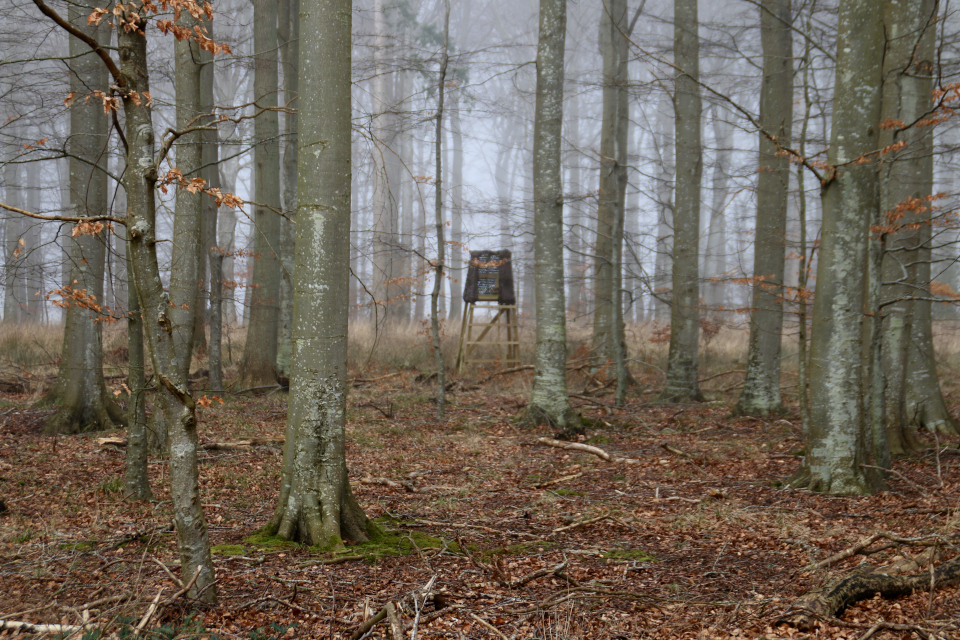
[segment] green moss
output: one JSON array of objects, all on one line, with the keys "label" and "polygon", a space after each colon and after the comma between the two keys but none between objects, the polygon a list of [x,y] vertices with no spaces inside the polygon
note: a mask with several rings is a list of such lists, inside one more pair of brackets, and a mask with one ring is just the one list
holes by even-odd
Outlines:
[{"label": "green moss", "polygon": [[382,525],[393,522],[388,518],[382,518],[368,523],[368,533],[370,540],[363,544],[351,546],[346,550],[350,553],[363,556],[366,562],[373,563],[382,557],[408,555],[416,552],[416,548],[422,551],[429,549],[436,550],[448,549],[457,550],[456,545],[449,543],[442,539],[433,537],[418,531],[409,531],[388,528]]},{"label": "green moss", "polygon": [[645,562],[655,561],[654,557],[645,551],[638,549],[619,549],[607,551],[601,554],[602,558],[610,560],[623,560]]},{"label": "green moss", "polygon": [[275,535],[269,534],[261,530],[244,539],[243,542],[261,548],[271,550],[297,548],[301,546],[298,543],[290,541]]},{"label": "green moss", "polygon": [[579,496],[584,494],[573,490],[565,489],[556,489],[552,491],[558,495],[565,496]]},{"label": "green moss", "polygon": [[246,556],[246,549],[242,545],[230,544],[224,544],[222,545],[214,545],[211,549],[212,555],[233,556]]},{"label": "green moss", "polygon": [[498,547],[483,551],[483,556],[504,555],[527,555],[540,553],[546,550],[559,548],[558,544],[547,541],[534,541],[520,543],[503,547]]},{"label": "green moss", "polygon": [[59,545],[59,548],[63,550],[84,551],[91,550],[96,548],[96,542],[92,541],[81,541],[73,543],[64,543]]},{"label": "green moss", "polygon": [[612,439],[604,436],[596,435],[584,441],[589,444],[599,445],[613,442]]}]

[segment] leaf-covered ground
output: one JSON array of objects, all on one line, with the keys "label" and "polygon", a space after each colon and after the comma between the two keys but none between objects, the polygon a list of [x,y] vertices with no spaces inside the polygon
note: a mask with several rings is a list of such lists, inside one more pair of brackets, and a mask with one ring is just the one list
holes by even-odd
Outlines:
[{"label": "leaf-covered ground", "polygon": [[[497,379],[480,388],[461,387],[452,394],[446,423],[436,422],[431,388],[404,372],[356,389],[349,402],[348,463],[359,502],[393,534],[388,545],[349,548],[346,558],[255,537],[275,508],[281,453],[276,446],[206,451],[201,458],[203,500],[216,553],[219,605],[192,613],[166,569],[180,577],[163,459],[151,458],[150,471],[157,502],[135,503],[122,499],[123,451],[98,444],[97,435],[49,438],[39,432],[46,413],[11,395],[0,413],[0,497],[8,509],[0,518],[0,619],[78,625],[86,618],[111,633],[123,629],[123,621],[139,622],[159,592],[159,608],[145,626],[157,637],[279,638],[349,638],[388,601],[405,601],[400,620],[418,638],[855,638],[960,637],[960,588],[946,588],[891,600],[867,599],[807,634],[775,624],[796,597],[867,560],[875,566],[917,549],[897,546],[865,558],[862,554],[813,571],[810,566],[882,529],[909,537],[956,532],[960,454],[953,443],[933,443],[921,455],[895,461],[890,490],[864,498],[838,498],[785,488],[781,482],[797,469],[803,444],[796,415],[770,419],[729,418],[729,403],[668,407],[635,398],[621,411],[608,407],[609,396],[575,400],[583,414],[595,421],[588,443],[638,463],[606,462],[594,455],[544,446],[535,439],[546,434],[517,429],[511,420],[526,400],[521,388]],[[202,412],[202,442],[283,438],[285,397],[233,397]],[[420,610],[404,597],[433,579],[437,597]],[[366,637],[391,637],[385,620]]]}]

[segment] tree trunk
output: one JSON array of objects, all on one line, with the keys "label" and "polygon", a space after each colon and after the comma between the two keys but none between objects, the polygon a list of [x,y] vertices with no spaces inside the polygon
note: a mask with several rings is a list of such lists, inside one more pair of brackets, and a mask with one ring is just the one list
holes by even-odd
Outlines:
[{"label": "tree trunk", "polygon": [[253,275],[250,292],[249,324],[240,375],[239,388],[271,385],[276,382],[276,365],[279,328],[281,268],[280,259],[280,217],[277,212],[281,210],[279,134],[279,120],[276,108],[278,104],[278,63],[277,0],[254,0],[254,47],[256,52],[254,62],[254,94],[257,107],[268,110],[258,115],[254,122],[255,198],[259,205],[255,206],[254,223]]},{"label": "tree trunk", "polygon": [[[97,311],[81,306],[67,295],[64,301],[68,304],[60,368],[56,384],[46,399],[60,404],[58,410],[45,422],[44,433],[51,434],[111,429],[124,424],[124,415],[106,389],[102,368],[102,332]],[[88,102],[77,99],[70,108],[71,135],[70,153],[71,214],[78,216],[105,215],[107,208],[107,160],[103,151],[107,144],[108,124],[101,104],[94,100]],[[105,257],[105,233],[82,234],[72,238],[70,288],[77,292],[84,291],[98,302],[102,301]],[[103,64],[86,44],[70,36],[70,54],[77,57],[70,62],[71,88],[81,95],[97,88],[106,92],[109,84],[109,76]],[[109,26],[87,25],[87,17],[98,5],[92,0],[87,0],[70,11],[71,23],[101,43],[109,42]]]},{"label": "tree trunk", "polygon": [[453,80],[456,84],[450,93],[450,105],[448,109],[450,117],[451,147],[452,162],[450,174],[451,182],[449,187],[451,199],[451,252],[449,269],[451,292],[448,318],[449,317],[454,326],[462,316],[462,294],[465,275],[462,242],[463,244],[463,167],[464,159],[460,109],[461,91],[458,80]]},{"label": "tree trunk", "polygon": [[[162,390],[158,395],[166,421],[170,472],[170,488],[178,537],[182,573],[185,583],[197,576],[187,596],[214,603],[216,593],[208,534],[200,499],[197,460],[197,425],[194,401],[187,388],[193,317],[191,311],[197,295],[196,271],[199,258],[198,251],[183,251],[178,268],[195,274],[192,281],[181,274],[172,279],[169,298],[163,289],[156,250],[156,211],[155,194],[157,178],[151,110],[139,96],[149,91],[146,39],[135,31],[121,29],[118,33],[124,96],[128,150],[125,184],[128,200],[128,231],[130,235],[131,265],[140,302],[149,351],[158,385]],[[175,222],[174,241],[185,240],[188,234],[199,238],[199,213],[191,219]],[[190,309],[180,309],[177,304],[187,304]]]},{"label": "tree trunk", "polygon": [[281,219],[282,291],[282,302],[276,372],[285,377],[289,377],[292,346],[293,291],[294,273],[295,212],[297,208],[296,181],[298,155],[297,150],[297,114],[294,110],[298,107],[296,100],[299,78],[298,66],[299,56],[299,0],[282,0],[279,4],[279,30],[280,52],[284,73],[284,100],[289,111],[284,113],[283,186],[283,211],[294,220]]},{"label": "tree trunk", "polygon": [[571,406],[567,390],[566,371],[567,348],[566,337],[566,310],[564,284],[563,227],[563,199],[561,155],[564,52],[566,29],[566,0],[540,0],[540,8],[537,65],[537,81],[533,155],[535,276],[537,309],[535,369],[530,403],[525,410],[524,422],[532,426],[544,424],[560,432],[558,437],[569,438],[583,431],[583,425]]},{"label": "tree trunk", "polygon": [[879,205],[877,162],[857,163],[859,157],[877,149],[884,46],[883,14],[872,4],[851,0],[840,0],[834,115],[828,161],[830,168],[822,191],[823,223],[813,315],[810,361],[810,430],[803,472],[796,482],[809,483],[810,489],[841,495],[870,493],[878,487],[878,475],[861,465],[869,463],[870,442],[863,407],[862,345],[869,225],[873,210]]},{"label": "tree trunk", "polygon": [[[127,305],[128,355],[128,387],[130,395],[127,410],[128,434],[128,443],[125,455],[125,494],[134,500],[149,500],[153,498],[149,482],[147,460],[148,448],[146,402],[145,360],[144,347],[143,322],[132,269],[128,269],[127,274],[130,294]],[[125,253],[128,263],[130,259],[130,243],[124,241]]]},{"label": "tree trunk", "polygon": [[344,539],[363,543],[376,530],[355,500],[349,486],[344,447],[347,390],[348,266],[351,200],[351,0],[301,0],[303,31],[312,35],[300,45],[302,68],[312,70],[302,76],[299,144],[306,152],[299,155],[297,232],[294,301],[294,350],[280,502],[267,530],[282,537],[312,545],[339,547]]},{"label": "tree trunk", "polygon": [[[218,244],[218,208],[213,198],[205,197],[201,200],[205,245],[200,248],[206,254],[209,274],[209,294],[210,298],[209,315],[210,339],[208,349],[208,376],[210,390],[217,392],[223,390],[222,365],[223,285],[223,272],[224,252]],[[210,189],[221,189],[219,165],[219,131],[202,131],[202,163],[204,168],[201,174]],[[201,51],[202,67],[200,73],[200,108],[203,113],[212,113],[215,107],[214,90],[215,79],[213,57],[209,51]],[[209,38],[213,38],[213,21],[207,24]],[[213,127],[211,118],[204,122]]]},{"label": "tree trunk", "polygon": [[[726,286],[723,281],[727,271],[727,249],[726,208],[729,192],[729,172],[732,164],[733,126],[725,117],[718,107],[715,111],[713,122],[714,139],[716,148],[711,180],[712,198],[704,261],[705,290],[704,295],[707,315],[716,317],[720,316],[719,310],[725,303]],[[787,56],[786,64],[790,65],[790,57]]]},{"label": "tree trunk", "polygon": [[734,412],[741,415],[767,415],[784,412],[780,391],[780,364],[785,262],[785,238],[790,176],[789,160],[777,152],[790,144],[793,112],[793,62],[790,0],[764,0],[760,9],[762,43],[764,54],[764,74],[761,88],[758,193],[749,346],[745,385]]},{"label": "tree trunk", "polygon": [[446,75],[448,63],[449,24],[450,4],[449,0],[445,0],[444,25],[444,38],[437,86],[438,98],[435,120],[435,222],[437,249],[437,256],[433,275],[434,281],[431,296],[431,337],[437,375],[437,417],[440,422],[445,421],[445,385],[446,371],[439,328],[441,315],[440,303],[444,278],[445,256],[443,209],[442,153],[444,100]]},{"label": "tree trunk", "polygon": [[675,106],[665,93],[659,105],[657,123],[657,138],[658,163],[662,171],[656,186],[656,194],[658,205],[657,240],[656,244],[657,252],[655,260],[653,289],[655,298],[654,307],[654,321],[658,324],[664,324],[670,321],[672,296],[670,278],[673,256],[673,225],[675,174],[675,149],[670,118]]},{"label": "tree trunk", "polygon": [[671,329],[666,383],[661,399],[666,402],[702,401],[698,385],[699,299],[699,268],[698,264],[702,173],[701,120],[702,106],[699,85],[699,28],[697,0],[675,0],[674,32],[676,73],[675,86],[675,119],[676,173],[672,286]]},{"label": "tree trunk", "polygon": [[628,120],[627,83],[628,79],[627,34],[628,24],[626,0],[605,0],[601,8],[600,25],[600,45],[603,62],[603,98],[600,149],[600,177],[595,254],[595,261],[593,346],[596,356],[602,361],[613,358],[616,333],[613,323],[614,309],[614,296],[620,292],[614,283],[620,278],[614,274],[614,255],[616,242],[622,242],[622,237],[614,237],[618,225],[622,232],[622,223],[627,175],[627,128]]}]

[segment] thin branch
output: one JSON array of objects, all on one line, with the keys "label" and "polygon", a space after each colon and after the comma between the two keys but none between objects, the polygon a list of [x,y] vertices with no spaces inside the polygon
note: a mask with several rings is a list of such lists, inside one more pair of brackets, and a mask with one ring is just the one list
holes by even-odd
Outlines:
[{"label": "thin branch", "polygon": [[50,18],[63,29],[86,44],[101,58],[115,80],[120,87],[126,86],[126,81],[123,77],[120,70],[107,51],[93,38],[66,20],[41,0],[33,0],[34,3],[42,13]]}]

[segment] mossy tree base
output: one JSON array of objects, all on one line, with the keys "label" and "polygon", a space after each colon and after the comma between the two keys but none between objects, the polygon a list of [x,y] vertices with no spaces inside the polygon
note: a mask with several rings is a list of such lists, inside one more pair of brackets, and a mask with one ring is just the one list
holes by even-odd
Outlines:
[{"label": "mossy tree base", "polygon": [[[104,431],[124,427],[126,422],[122,409],[108,396],[105,387],[102,392],[89,395],[71,393],[60,399],[59,408],[45,423],[43,431],[45,435],[66,435],[89,432]],[[44,401],[57,401],[49,395]]]},{"label": "mossy tree base", "polygon": [[526,428],[534,428],[542,426],[547,426],[556,432],[555,438],[559,440],[570,440],[585,433],[585,424],[582,416],[568,406],[560,415],[556,415],[552,412],[537,405],[529,404],[518,416],[518,426]]}]

